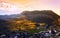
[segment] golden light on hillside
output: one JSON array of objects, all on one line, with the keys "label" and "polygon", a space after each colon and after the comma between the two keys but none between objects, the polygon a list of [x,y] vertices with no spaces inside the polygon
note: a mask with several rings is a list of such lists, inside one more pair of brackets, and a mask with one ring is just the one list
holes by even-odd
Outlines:
[{"label": "golden light on hillside", "polygon": [[[9,29],[15,31],[18,30],[16,31],[21,30],[26,30],[35,29],[35,23],[30,21],[26,19],[22,20],[13,20],[9,22],[11,23]],[[15,29],[16,29],[17,30],[15,30]]]},{"label": "golden light on hillside", "polygon": [[16,23],[20,23],[22,21],[16,21]]},{"label": "golden light on hillside", "polygon": [[25,30],[25,27],[21,27],[20,26],[21,30]]},{"label": "golden light on hillside", "polygon": [[45,23],[40,23],[40,26],[45,26],[47,24]]}]

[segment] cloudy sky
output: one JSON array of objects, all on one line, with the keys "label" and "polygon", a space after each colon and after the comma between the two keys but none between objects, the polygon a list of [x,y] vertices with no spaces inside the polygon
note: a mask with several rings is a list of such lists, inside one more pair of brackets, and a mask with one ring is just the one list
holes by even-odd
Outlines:
[{"label": "cloudy sky", "polygon": [[53,10],[56,14],[60,15],[60,0],[0,0],[0,15],[2,15],[9,14],[7,15],[11,14],[15,14],[19,13],[23,11],[30,10],[28,11],[37,10]]}]

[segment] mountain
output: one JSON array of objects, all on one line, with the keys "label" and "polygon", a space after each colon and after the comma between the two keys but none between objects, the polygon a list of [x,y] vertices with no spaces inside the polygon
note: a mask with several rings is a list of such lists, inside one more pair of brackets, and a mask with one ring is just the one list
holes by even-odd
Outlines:
[{"label": "mountain", "polygon": [[[58,19],[58,15],[52,11],[50,10],[42,10],[42,11],[37,11],[37,10],[36,11],[24,11],[24,12],[22,12],[22,15],[24,15],[25,16],[25,19],[27,19],[33,21],[33,22],[41,24],[40,23],[44,23],[47,24],[45,26],[47,25],[47,27],[46,28],[49,28],[50,26],[52,26],[52,25],[56,25],[57,22],[56,20]],[[56,22],[55,21],[56,21]],[[54,23],[53,22],[54,22]],[[55,23],[55,24],[54,24]]]},{"label": "mountain", "polygon": [[0,19],[6,20],[17,19],[19,16],[19,18],[23,15],[18,14],[14,14],[12,15],[0,15]]},{"label": "mountain", "polygon": [[[38,24],[39,22],[39,24],[42,23],[46,23],[47,27],[48,27],[50,26],[54,24],[52,23],[53,21],[55,25],[55,21],[58,22],[56,20],[58,19],[58,15],[52,11],[50,10],[45,10],[41,11],[24,11],[20,14],[7,15],[0,15],[0,26],[2,22],[3,24],[2,23],[3,27],[5,25],[6,27],[6,20],[8,22],[9,21],[13,22],[10,20],[14,20],[14,21],[19,19],[19,21],[22,19],[24,19],[34,22]],[[9,24],[10,24],[10,23],[9,22]]]},{"label": "mountain", "polygon": [[38,22],[44,22],[42,21],[46,22],[53,21],[57,19],[58,17],[58,15],[52,11],[50,10],[43,10],[41,11],[26,11],[22,12],[22,16],[23,15],[29,20],[35,21]]},{"label": "mountain", "polygon": [[56,20],[58,17],[59,16],[52,11],[50,10],[43,10],[41,11],[24,11],[20,14],[7,15],[0,15],[0,19],[8,20],[15,19],[26,19],[38,22],[45,21],[45,23],[48,19],[48,21],[51,20],[49,21]]}]

